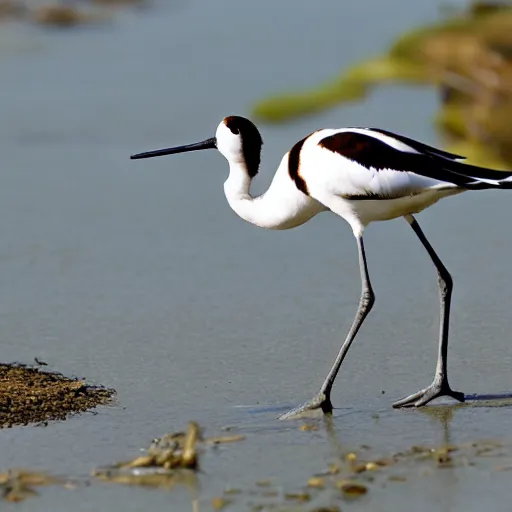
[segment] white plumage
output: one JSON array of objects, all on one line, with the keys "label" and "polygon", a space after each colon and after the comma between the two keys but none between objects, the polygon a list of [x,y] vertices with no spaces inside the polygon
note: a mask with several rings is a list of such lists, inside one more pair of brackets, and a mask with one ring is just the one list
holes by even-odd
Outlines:
[{"label": "white plumage", "polygon": [[419,142],[401,135],[374,128],[323,129],[312,133],[297,143],[284,155],[268,190],[258,198],[250,195],[250,186],[259,169],[262,141],[260,134],[252,122],[242,117],[228,116],[219,124],[215,137],[199,143],[133,155],[132,160],[210,148],[217,148],[229,162],[229,175],[224,184],[225,195],[232,209],[243,219],[262,228],[281,230],[299,226],[321,212],[331,212],[343,218],[350,224],[357,242],[362,283],[361,300],[353,324],[319,393],[311,400],[282,416],[287,419],[319,410],[329,414],[332,410],[331,390],[344,357],[374,302],[375,297],[370,283],[363,241],[364,229],[369,223],[403,217],[411,226],[430,256],[437,269],[440,294],[440,325],[439,352],[434,380],[429,386],[395,403],[395,407],[424,405],[443,394],[463,402],[464,395],[451,389],[448,383],[447,370],[448,329],[452,282],[450,275],[431,246],[413,216],[443,198],[466,191],[490,188],[512,188],[512,173],[477,167],[463,163],[464,158]]}]

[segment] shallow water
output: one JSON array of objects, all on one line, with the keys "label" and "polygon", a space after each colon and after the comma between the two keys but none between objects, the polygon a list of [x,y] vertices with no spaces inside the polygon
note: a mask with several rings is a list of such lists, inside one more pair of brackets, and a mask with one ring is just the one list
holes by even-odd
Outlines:
[{"label": "shallow water", "polygon": [[[356,248],[348,225],[325,213],[299,229],[278,233],[260,230],[241,221],[228,208],[221,190],[227,167],[221,156],[208,152],[130,163],[130,153],[209,138],[223,115],[247,113],[251,102],[270,92],[313,84],[356,60],[379,52],[401,31],[437,18],[435,3],[359,1],[346,10],[335,0],[307,3],[262,1],[251,5],[225,0],[217,2],[158,3],[150,10],[120,12],[113,24],[62,32],[12,24],[0,41],[0,148],[2,156],[0,199],[0,318],[3,361],[31,362],[35,356],[48,362],[51,368],[118,389],[119,405],[43,428],[24,427],[2,431],[1,466],[29,466],[72,475],[86,475],[96,466],[132,457],[154,437],[183,427],[194,418],[212,435],[226,425],[235,425],[248,439],[205,456],[199,501],[208,509],[210,498],[228,486],[244,488],[268,477],[292,489],[326,466],[340,448],[367,444],[383,452],[404,449],[415,443],[463,442],[481,438],[509,439],[510,407],[462,407],[444,423],[423,411],[392,411],[391,402],[430,383],[435,365],[438,310],[435,271],[409,228],[401,221],[371,226],[367,233],[367,252],[377,303],[346,360],[334,390],[334,437],[321,422],[319,432],[300,432],[296,423],[279,423],[276,415],[316,392],[352,320],[359,294]],[[511,238],[507,236],[510,196],[481,191],[452,198],[417,218],[455,279],[449,371],[453,387],[469,393],[503,393],[511,390],[510,277]],[[391,87],[374,93],[365,103],[339,109],[286,126],[261,127],[265,141],[264,166],[254,191],[264,191],[283,152],[301,137],[319,127],[374,124],[436,143],[430,121],[437,101],[432,90]],[[412,499],[416,510],[479,510],[492,504],[494,510],[508,510],[507,474],[468,469],[446,470],[445,475],[402,486],[402,493],[379,491],[378,499],[365,498],[359,506],[366,510],[409,510]],[[23,509],[82,510],[189,510],[189,491],[157,492],[100,484],[72,491],[46,488],[40,498],[24,502]]]}]

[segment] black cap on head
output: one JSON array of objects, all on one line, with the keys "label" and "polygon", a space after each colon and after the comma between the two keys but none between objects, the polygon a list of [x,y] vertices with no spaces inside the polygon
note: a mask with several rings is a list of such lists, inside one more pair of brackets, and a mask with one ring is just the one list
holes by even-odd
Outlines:
[{"label": "black cap on head", "polygon": [[256,126],[250,120],[240,116],[229,116],[224,119],[224,123],[230,130],[233,134],[240,135],[242,142],[242,151],[247,167],[247,171],[252,179],[258,173],[261,157],[261,150],[263,143],[262,138]]}]

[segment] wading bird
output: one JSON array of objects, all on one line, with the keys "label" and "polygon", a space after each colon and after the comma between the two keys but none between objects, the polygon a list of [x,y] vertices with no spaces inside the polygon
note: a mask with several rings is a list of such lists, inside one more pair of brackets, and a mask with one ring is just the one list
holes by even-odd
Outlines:
[{"label": "wading bird", "polygon": [[214,137],[198,143],[132,155],[132,160],[206,149],[217,149],[229,162],[229,175],[224,184],[225,195],[230,206],[241,218],[259,227],[278,230],[290,229],[306,222],[319,213],[327,211],[338,215],[349,223],[357,242],[362,289],[358,310],[348,334],[318,394],[311,400],[283,415],[281,419],[296,417],[317,409],[332,413],[331,390],[340,367],[358,331],[376,299],[370,282],[363,240],[364,229],[371,222],[404,217],[430,256],[437,270],[440,299],[440,327],[438,356],[434,380],[429,386],[394,403],[394,407],[422,406],[439,396],[448,396],[463,402],[465,394],[451,390],[447,374],[447,354],[452,278],[432,247],[413,216],[443,198],[471,190],[512,188],[512,173],[483,168],[463,163],[464,157],[443,151],[406,137],[376,128],[321,129],[300,140],[284,155],[268,190],[257,198],[250,195],[250,186],[259,169],[262,144],[262,138],[256,126],[245,117],[231,116],[222,119]]}]

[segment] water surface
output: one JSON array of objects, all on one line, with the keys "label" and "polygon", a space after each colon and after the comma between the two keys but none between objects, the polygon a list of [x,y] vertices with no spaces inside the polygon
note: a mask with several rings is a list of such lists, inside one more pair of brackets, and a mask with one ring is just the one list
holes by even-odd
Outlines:
[{"label": "water surface", "polygon": [[[246,224],[229,210],[221,188],[228,171],[222,157],[212,151],[132,163],[130,153],[209,138],[223,115],[248,113],[251,102],[273,91],[311,85],[356,60],[381,52],[400,31],[437,19],[436,3],[358,1],[343,9],[338,1],[299,2],[263,0],[250,4],[228,0],[205,2],[159,2],[150,10],[121,12],[112,25],[68,31],[49,31],[27,26],[11,26],[1,45],[0,147],[2,156],[0,199],[0,313],[2,360],[31,362],[36,355],[60,371],[118,389],[119,405],[44,428],[25,427],[2,431],[1,466],[30,466],[73,475],[87,475],[93,467],[133,456],[155,436],[184,427],[193,418],[213,433],[226,425],[237,425],[248,440],[205,457],[200,499],[205,504],[227,486],[245,487],[270,477],[284,486],[298,486],[336,455],[338,448],[368,444],[382,451],[400,450],[415,443],[461,442],[484,437],[506,439],[512,416],[511,408],[461,407],[444,423],[421,411],[392,411],[391,402],[430,383],[435,366],[438,309],[434,269],[411,230],[400,220],[368,228],[367,251],[377,302],[341,370],[333,394],[336,444],[323,425],[317,433],[297,431],[297,424],[276,422],[277,413],[309,397],[317,390],[353,318],[360,290],[356,247],[348,225],[327,213],[290,232],[267,232]],[[511,238],[507,236],[510,199],[506,194],[482,192],[454,197],[418,218],[455,280],[449,376],[453,387],[469,393],[498,393],[510,390],[510,272]],[[286,126],[260,127],[265,141],[263,168],[254,192],[265,190],[283,153],[297,140],[317,128],[350,125],[378,125],[436,144],[430,121],[437,101],[432,90],[392,87],[376,92],[363,104],[341,108]],[[410,510],[410,499],[416,500],[415,510],[431,510],[433,494],[440,493],[443,510],[507,510],[506,473],[446,470],[451,478],[439,476],[363,502],[360,510]],[[52,488],[21,506],[27,509],[65,511],[72,501],[75,510],[189,510],[191,497],[186,490],[169,493],[98,485],[72,492]]]}]

